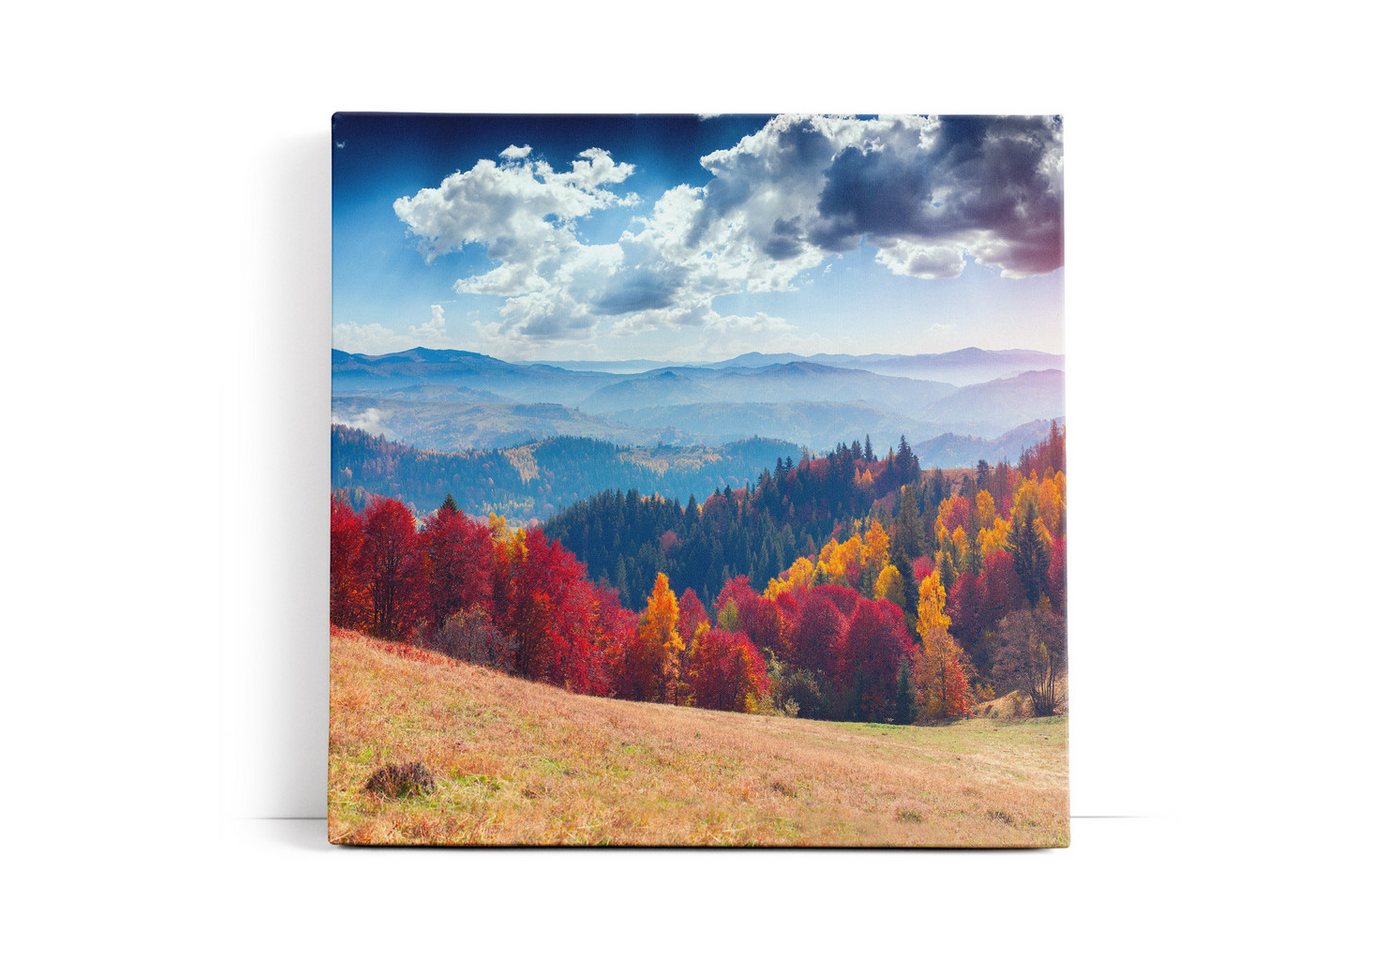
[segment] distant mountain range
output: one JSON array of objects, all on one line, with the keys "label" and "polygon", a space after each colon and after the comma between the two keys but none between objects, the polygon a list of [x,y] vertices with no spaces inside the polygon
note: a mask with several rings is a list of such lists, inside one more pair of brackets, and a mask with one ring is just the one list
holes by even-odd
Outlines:
[{"label": "distant mountain range", "polygon": [[806,361],[828,366],[851,368],[892,376],[945,382],[957,386],[964,386],[1033,370],[1063,369],[1063,356],[1033,350],[985,350],[978,348],[967,348],[944,353],[907,355],[881,354],[852,355],[846,354],[819,354],[803,357],[793,354],[748,353],[713,365],[719,367],[756,367],[779,363]]},{"label": "distant mountain range", "polygon": [[[979,348],[966,348],[949,352],[908,355],[886,354],[817,354],[771,353],[751,352],[721,361],[679,365],[691,368],[752,368],[800,362],[808,362],[826,366],[858,369],[892,376],[939,381],[962,386],[1013,375],[1030,370],[1063,369],[1063,355],[1023,349],[987,350]],[[559,367],[570,370],[635,374],[678,365],[672,362],[642,359],[605,361],[542,361],[535,365]]]},{"label": "distant mountain range", "polygon": [[445,451],[509,446],[558,435],[591,437],[620,444],[721,444],[761,435],[821,450],[868,435],[878,449],[893,446],[902,434],[915,444],[947,435],[997,438],[1020,425],[1064,416],[1062,357],[1026,350],[989,351],[976,349],[913,356],[821,354],[810,356],[751,353],[710,364],[665,364],[637,370],[653,361],[580,361],[569,364],[513,363],[474,352],[417,348],[377,357],[332,350],[332,420],[425,448]]},{"label": "distant mountain range", "polygon": [[924,468],[941,467],[974,467],[980,459],[991,464],[1006,460],[1014,465],[1023,451],[1044,440],[1049,435],[1051,420],[1036,420],[1021,425],[993,439],[947,433],[912,445]]}]

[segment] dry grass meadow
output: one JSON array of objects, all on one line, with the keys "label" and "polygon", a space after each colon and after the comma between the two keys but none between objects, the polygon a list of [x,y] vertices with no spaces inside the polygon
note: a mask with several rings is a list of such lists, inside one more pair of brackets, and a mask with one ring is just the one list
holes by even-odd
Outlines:
[{"label": "dry grass meadow", "polygon": [[[1063,717],[1034,720],[979,718],[933,728],[839,723],[715,712],[579,696],[435,655],[332,631],[328,838],[341,844],[750,845],[994,847],[1065,846],[1068,842],[1066,725]],[[393,800],[365,791],[364,784],[381,764],[420,761],[432,772],[437,788],[427,795]]]}]

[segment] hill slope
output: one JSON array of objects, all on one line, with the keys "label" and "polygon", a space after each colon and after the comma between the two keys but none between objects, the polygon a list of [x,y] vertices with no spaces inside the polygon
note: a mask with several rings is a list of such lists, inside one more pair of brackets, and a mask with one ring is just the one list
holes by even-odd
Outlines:
[{"label": "hill slope", "polygon": [[[970,720],[935,728],[836,723],[724,713],[579,696],[441,657],[343,632],[331,635],[331,693],[329,837],[335,843],[478,844],[691,844],[1055,846],[1068,844],[1065,727],[1062,717],[1033,721]],[[436,776],[437,790],[424,798],[389,801],[362,790],[375,766],[420,759]]]},{"label": "hill slope", "polygon": [[965,387],[933,404],[924,415],[926,419],[945,426],[948,431],[986,437],[994,437],[1030,421],[1057,419],[1065,416],[1064,375],[1060,370],[1050,369],[1023,373],[1015,376]]}]

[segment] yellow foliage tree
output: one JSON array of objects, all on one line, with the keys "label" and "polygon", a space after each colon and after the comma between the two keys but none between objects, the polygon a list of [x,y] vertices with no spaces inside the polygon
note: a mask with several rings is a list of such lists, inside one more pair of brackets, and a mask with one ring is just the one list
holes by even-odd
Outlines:
[{"label": "yellow foliage tree", "polygon": [[865,536],[863,553],[864,565],[868,568],[882,570],[889,563],[890,553],[890,538],[887,532],[879,520],[875,519],[871,521],[870,527]]},{"label": "yellow foliage tree", "polygon": [[945,612],[947,597],[938,571],[935,569],[920,582],[917,618],[917,631],[924,642],[925,652],[929,653],[930,638],[935,636],[937,632],[946,633],[951,625],[951,619]]},{"label": "yellow foliage tree", "polygon": [[1011,524],[1009,520],[997,518],[992,527],[979,532],[977,536],[977,544],[985,561],[997,552],[1006,549],[1011,531]]},{"label": "yellow foliage tree", "polygon": [[953,562],[959,571],[965,571],[969,566],[970,552],[968,536],[962,527],[958,527],[951,536],[952,554]]},{"label": "yellow foliage tree", "polygon": [[773,600],[786,591],[794,588],[811,586],[817,571],[811,560],[804,556],[799,556],[784,574],[770,580],[763,594],[768,599]]},{"label": "yellow foliage tree", "polygon": [[504,542],[510,533],[509,523],[505,518],[498,515],[493,511],[488,514],[487,524],[491,534],[492,538],[498,542]]},{"label": "yellow foliage tree", "polygon": [[834,537],[826,543],[820,552],[817,569],[824,574],[828,582],[847,583],[849,571],[854,567],[858,569],[861,565],[864,546],[860,535],[856,534],[844,541],[837,541]]},{"label": "yellow foliage tree", "polygon": [[935,570],[920,582],[917,624],[917,631],[921,638],[923,655],[920,683],[923,703],[930,717],[943,718],[963,713],[966,707],[967,681],[961,665],[963,651],[949,631],[951,620],[945,611],[947,597],[939,573]]},{"label": "yellow foliage tree", "polygon": [[677,703],[680,691],[680,657],[684,644],[677,628],[679,617],[679,604],[666,575],[658,571],[653,588],[639,622],[639,640],[649,659],[658,664],[658,695],[664,702]]},{"label": "yellow foliage tree", "polygon": [[1063,533],[1065,506],[1063,472],[1039,480],[1034,476],[1021,482],[1016,492],[1012,508],[1012,516],[1019,516],[1033,503],[1036,514],[1044,524],[1051,540]]},{"label": "yellow foliage tree", "polygon": [[888,599],[903,610],[905,586],[903,576],[895,566],[886,564],[881,570],[877,578],[874,589],[875,599]]},{"label": "yellow foliage tree", "polygon": [[935,520],[934,527],[934,544],[941,547],[949,540],[950,532],[941,517]]},{"label": "yellow foliage tree", "polygon": [[974,506],[973,519],[975,530],[980,531],[992,528],[997,518],[995,502],[990,492],[986,490],[980,490],[977,495]]}]

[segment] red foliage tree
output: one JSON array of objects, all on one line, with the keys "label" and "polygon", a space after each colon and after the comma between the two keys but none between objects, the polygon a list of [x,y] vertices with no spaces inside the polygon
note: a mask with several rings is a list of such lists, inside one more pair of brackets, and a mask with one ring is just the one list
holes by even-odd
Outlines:
[{"label": "red foliage tree", "polygon": [[703,603],[699,599],[693,588],[687,588],[681,597],[679,603],[679,618],[677,629],[683,640],[688,644],[694,636],[696,630],[702,623],[709,625],[709,619]]},{"label": "red foliage tree", "polygon": [[608,685],[607,694],[628,699],[635,699],[633,692],[640,687],[640,679],[628,674],[628,660],[638,641],[638,613],[621,605],[615,588],[598,588],[596,592],[599,654]]},{"label": "red foliage tree", "polygon": [[901,661],[912,656],[913,648],[902,611],[888,600],[873,601],[862,598],[852,616],[846,631],[844,669],[839,688],[848,704],[852,719],[882,721],[893,717]]},{"label": "red foliage tree", "polygon": [[825,674],[834,680],[840,672],[846,622],[837,607],[828,596],[821,592],[809,590],[799,592],[805,596],[793,598],[801,604],[792,631],[792,648],[791,659],[794,664],[815,674]]},{"label": "red foliage tree", "polygon": [[332,495],[330,518],[330,620],[335,625],[353,629],[365,626],[366,596],[357,573],[357,563],[364,539],[362,520],[348,504]]},{"label": "red foliage tree", "polygon": [[965,530],[970,529],[971,505],[967,497],[959,495],[947,499],[940,505],[939,516],[943,521],[948,532],[951,533],[960,526]]},{"label": "red foliage tree", "polygon": [[768,692],[769,682],[763,657],[755,646],[744,634],[711,628],[698,638],[691,666],[690,685],[695,705],[710,709],[743,711],[755,709],[759,699]]},{"label": "red foliage tree", "polygon": [[812,588],[812,592],[829,600],[843,617],[848,619],[854,611],[861,597],[858,591],[848,586],[837,584],[825,584]]},{"label": "red foliage tree", "polygon": [[580,575],[561,582],[552,605],[556,615],[547,633],[542,655],[547,659],[540,679],[562,686],[576,693],[603,695],[611,690],[611,677],[604,651],[606,641],[604,624],[600,618],[600,599],[594,586]]},{"label": "red foliage tree", "polygon": [[498,625],[517,641],[517,671],[525,676],[562,684],[562,666],[568,650],[577,646],[576,631],[586,629],[588,624],[577,621],[581,599],[570,591],[584,576],[583,567],[572,554],[534,527],[525,534],[523,541],[514,552],[503,552],[502,557],[510,569],[505,579],[506,602],[497,606],[505,616],[498,618]]},{"label": "red foliage tree", "polygon": [[949,592],[946,612],[951,620],[950,632],[966,647],[979,639],[988,625],[983,612],[986,573],[978,576],[964,576],[957,579]]},{"label": "red foliage tree", "polygon": [[489,605],[492,596],[494,551],[489,529],[470,520],[450,499],[428,521],[423,532],[427,585],[427,613],[434,627],[440,626],[451,614],[459,610],[469,610],[478,603]]},{"label": "red foliage tree", "polygon": [[920,556],[915,558],[912,565],[913,576],[915,583],[920,583],[930,575],[936,567],[933,562],[928,556]]},{"label": "red foliage tree", "polygon": [[970,685],[960,657],[948,656],[937,666],[941,673],[942,691],[943,695],[942,710],[944,716],[950,718],[966,717],[971,707]]},{"label": "red foliage tree", "polygon": [[736,605],[741,629],[756,646],[773,650],[782,653],[785,648],[782,626],[777,605],[754,591],[747,576],[738,576],[727,582],[716,601],[716,610],[722,610],[731,600]]},{"label": "red foliage tree", "polygon": [[418,619],[421,607],[423,576],[423,560],[416,523],[410,511],[398,500],[384,498],[371,501],[363,517],[364,538],[357,564],[359,576],[367,588],[371,604],[370,633],[390,639],[401,639],[407,636]]},{"label": "red foliage tree", "polygon": [[792,631],[806,598],[810,595],[810,587],[798,587],[782,591],[774,598],[773,603],[778,614],[780,623],[781,649],[784,658],[790,657],[792,648]]},{"label": "red foliage tree", "polygon": [[982,581],[982,614],[986,624],[994,623],[1013,610],[1026,605],[1026,591],[1015,570],[1013,557],[1007,551],[999,551],[989,558],[980,577]]}]

